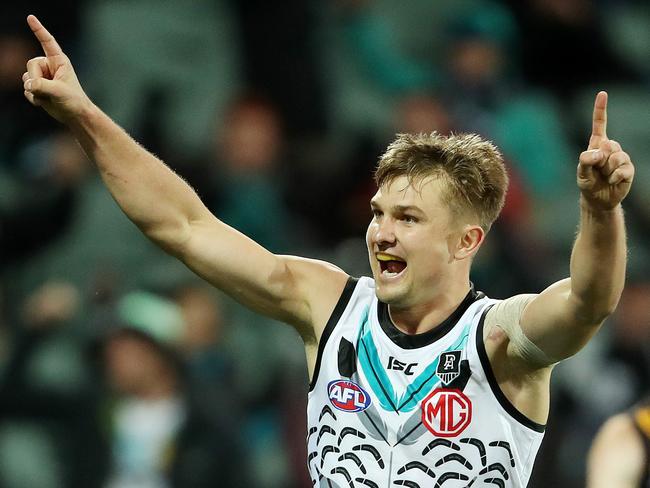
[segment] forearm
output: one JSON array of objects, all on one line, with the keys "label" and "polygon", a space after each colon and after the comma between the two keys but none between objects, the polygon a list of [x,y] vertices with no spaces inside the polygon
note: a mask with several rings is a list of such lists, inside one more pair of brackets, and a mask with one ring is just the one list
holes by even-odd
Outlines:
[{"label": "forearm", "polygon": [[168,250],[173,251],[182,243],[191,221],[197,219],[205,211],[205,207],[190,186],[177,175],[165,164],[143,148],[105,114],[90,102],[86,109],[68,125],[88,156],[97,166],[103,179],[111,194],[128,217],[149,237]]},{"label": "forearm", "polygon": [[623,211],[620,204],[610,210],[595,209],[582,198],[580,205],[581,216],[579,232],[572,251],[570,270],[571,282],[571,294],[578,308],[578,314],[585,322],[600,322],[615,309],[624,286],[627,248]]}]

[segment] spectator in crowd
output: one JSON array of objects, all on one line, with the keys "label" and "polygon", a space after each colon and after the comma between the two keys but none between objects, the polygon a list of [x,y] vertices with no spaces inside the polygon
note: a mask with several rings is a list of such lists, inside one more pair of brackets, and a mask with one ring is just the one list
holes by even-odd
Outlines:
[{"label": "spectator in crowd", "polygon": [[629,412],[619,414],[608,419],[599,431],[594,441],[589,454],[587,466],[587,488],[644,488],[650,485],[650,403],[647,399]]}]

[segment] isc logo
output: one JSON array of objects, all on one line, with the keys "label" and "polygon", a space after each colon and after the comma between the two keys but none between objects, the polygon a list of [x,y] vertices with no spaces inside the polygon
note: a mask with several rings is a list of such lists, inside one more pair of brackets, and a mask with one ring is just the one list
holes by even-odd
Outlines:
[{"label": "isc logo", "polygon": [[340,410],[350,412],[359,412],[364,410],[369,407],[371,402],[370,397],[365,390],[355,383],[347,380],[336,380],[328,383],[328,394],[330,401],[334,407]]},{"label": "isc logo", "polygon": [[453,437],[458,435],[470,424],[472,415],[472,405],[470,400],[460,390],[454,389],[446,389],[438,388],[431,393],[422,403],[422,420],[426,427],[435,435],[441,437]]}]

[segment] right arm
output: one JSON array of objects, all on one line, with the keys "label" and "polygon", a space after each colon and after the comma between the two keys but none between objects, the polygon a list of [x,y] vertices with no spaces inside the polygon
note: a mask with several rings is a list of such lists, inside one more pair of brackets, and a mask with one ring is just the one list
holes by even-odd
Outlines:
[{"label": "right arm", "polygon": [[34,105],[41,106],[51,115],[69,127],[91,160],[95,162],[108,189],[127,216],[154,242],[171,254],[177,257],[198,274],[251,309],[268,316],[294,325],[307,342],[318,338],[347,280],[347,275],[338,268],[323,262],[301,258],[275,255],[213,216],[188,184],[161,161],[145,150],[90,101],[81,88],[70,62],[52,36],[35,17],[29,16],[27,22],[44,49],[45,56],[29,60],[24,78],[26,98]]}]

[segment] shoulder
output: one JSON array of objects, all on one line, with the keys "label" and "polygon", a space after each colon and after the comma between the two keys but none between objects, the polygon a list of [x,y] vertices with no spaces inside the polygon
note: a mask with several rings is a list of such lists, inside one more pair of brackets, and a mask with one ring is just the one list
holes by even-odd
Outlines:
[{"label": "shoulder", "polygon": [[596,440],[605,440],[607,444],[630,447],[636,445],[641,446],[640,440],[640,436],[635,426],[633,416],[627,413],[624,413],[613,416],[605,422],[599,431]]},{"label": "shoulder", "polygon": [[538,294],[519,294],[506,299],[496,301],[486,314],[485,323],[487,329],[496,325],[502,328],[519,324],[522,314],[526,307]]}]

